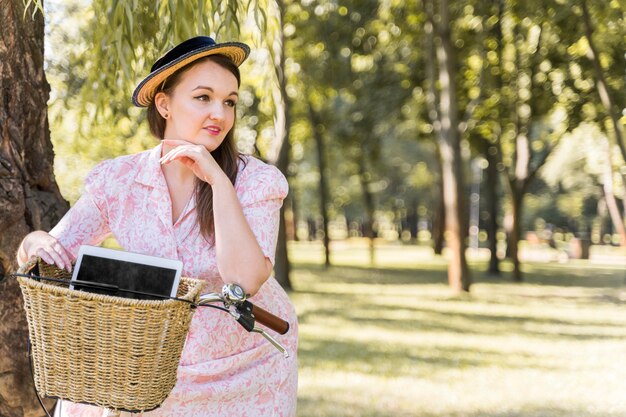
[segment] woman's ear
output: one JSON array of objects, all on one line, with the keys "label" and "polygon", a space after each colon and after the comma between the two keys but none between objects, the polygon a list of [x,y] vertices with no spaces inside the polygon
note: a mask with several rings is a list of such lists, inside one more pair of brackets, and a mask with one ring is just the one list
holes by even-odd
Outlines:
[{"label": "woman's ear", "polygon": [[154,101],[156,108],[160,115],[165,119],[169,119],[169,99],[168,95],[161,91],[155,95]]}]

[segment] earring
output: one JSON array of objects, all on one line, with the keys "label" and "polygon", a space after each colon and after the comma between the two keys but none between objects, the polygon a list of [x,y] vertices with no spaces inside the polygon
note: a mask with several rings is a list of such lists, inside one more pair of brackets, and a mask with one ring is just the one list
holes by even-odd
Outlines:
[{"label": "earring", "polygon": [[169,113],[165,113],[163,116],[164,119],[168,119],[169,117]]}]

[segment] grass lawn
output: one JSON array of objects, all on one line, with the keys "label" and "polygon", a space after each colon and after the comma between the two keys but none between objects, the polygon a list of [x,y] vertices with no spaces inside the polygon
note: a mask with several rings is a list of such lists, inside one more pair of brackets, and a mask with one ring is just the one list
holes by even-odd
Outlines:
[{"label": "grass lawn", "polygon": [[404,246],[381,248],[375,268],[366,267],[367,254],[364,247],[336,244],[334,261],[339,265],[326,270],[321,267],[321,249],[318,244],[298,243],[290,247],[290,256],[294,264],[292,279],[295,290],[291,295],[299,315],[300,325],[300,371],[298,415],[302,417],[329,416],[440,416],[493,417],[534,416],[539,417],[626,416],[626,265],[614,262],[606,264],[587,261],[524,264],[526,283],[512,284],[506,272],[500,280],[486,275],[484,262],[479,256],[471,265],[475,281],[470,295],[452,296],[446,284],[445,259],[431,255],[428,250]]}]

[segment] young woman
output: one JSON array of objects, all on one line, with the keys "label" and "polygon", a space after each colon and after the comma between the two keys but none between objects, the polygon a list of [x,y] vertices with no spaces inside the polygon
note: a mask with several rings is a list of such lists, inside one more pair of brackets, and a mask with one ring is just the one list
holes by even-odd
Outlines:
[{"label": "young woman", "polygon": [[[286,179],[277,169],[249,156],[239,154],[234,143],[233,130],[240,78],[238,66],[248,57],[249,49],[245,44],[234,42],[217,44],[210,37],[196,37],[183,42],[169,51],[154,64],[149,75],[137,86],[132,98],[135,105],[147,108],[150,130],[162,142],[151,150],[102,162],[86,177],[84,194],[51,232],[36,231],[26,236],[18,250],[18,262],[23,263],[35,256],[69,270],[81,244],[97,245],[112,233],[126,251],[182,260],[184,264],[184,275],[208,280],[207,292],[219,291],[224,283],[237,283],[254,296],[252,302],[290,321],[290,331],[284,336],[272,333],[288,350],[291,356],[287,359],[260,335],[248,333],[228,315],[213,309],[198,309],[194,316],[178,369],[178,383],[161,407],[143,415],[148,416],[295,416],[297,380],[297,324],[295,312],[285,292],[271,275],[281,206],[288,189]],[[56,413],[63,416],[100,416],[104,410],[92,406],[63,402]]]}]

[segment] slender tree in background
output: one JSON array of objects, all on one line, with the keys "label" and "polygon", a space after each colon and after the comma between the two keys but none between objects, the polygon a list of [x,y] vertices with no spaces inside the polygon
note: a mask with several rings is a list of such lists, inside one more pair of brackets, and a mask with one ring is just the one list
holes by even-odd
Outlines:
[{"label": "slender tree in background", "polygon": [[[513,274],[515,281],[522,281],[519,253],[519,243],[522,238],[521,223],[524,197],[532,180],[536,175],[539,169],[545,162],[553,147],[544,151],[541,160],[533,166],[533,149],[531,145],[531,131],[534,127],[533,122],[537,121],[542,115],[538,113],[536,106],[540,102],[535,96],[530,101],[530,105],[523,99],[518,96],[513,106],[512,118],[515,122],[515,141],[513,155],[513,165],[506,175],[511,198],[511,226],[508,243],[514,268]],[[525,48],[519,44],[515,50],[515,62],[522,76],[527,76],[530,81],[529,89],[531,93],[536,89],[536,79],[535,75],[542,57],[540,51],[544,28],[539,26],[539,34],[535,44]],[[519,38],[524,38],[518,24],[514,29],[514,42],[520,42]],[[521,78],[515,77],[516,89],[520,88]],[[529,56],[520,57],[523,49]],[[529,63],[524,65],[522,60]]]},{"label": "slender tree in background", "polygon": [[315,141],[317,154],[317,159],[319,174],[319,196],[320,212],[322,219],[324,255],[324,263],[326,267],[330,267],[330,248],[329,225],[329,215],[328,211],[329,195],[326,164],[326,150],[324,138],[324,132],[325,128],[318,111],[315,109],[307,90],[306,95],[308,102],[308,110],[311,127]]},{"label": "slender tree in background", "polygon": [[616,105],[613,95],[608,86],[605,75],[605,71],[602,66],[598,49],[595,44],[594,37],[595,30],[586,0],[581,0],[581,5],[585,37],[588,43],[587,56],[592,62],[595,73],[596,88],[601,101],[611,121],[616,144],[620,150],[623,159],[626,163],[626,135],[623,123],[620,120],[619,109]]},{"label": "slender tree in background", "polygon": [[367,164],[367,149],[362,147],[358,157],[358,175],[361,186],[365,209],[365,218],[363,226],[364,232],[364,236],[369,240],[369,259],[370,265],[374,265],[375,262],[374,231],[373,223],[375,206],[373,194],[370,189],[371,178],[371,174],[368,169]]},{"label": "slender tree in background", "polygon": [[451,289],[456,292],[469,291],[471,284],[471,279],[465,256],[467,225],[465,206],[465,197],[460,146],[460,136],[458,118],[455,53],[453,45],[450,20],[450,9],[447,0],[441,0],[437,2],[438,8],[436,16],[434,0],[424,0],[427,17],[427,36],[432,36],[435,52],[437,66],[430,83],[440,85],[440,90],[435,101],[438,105],[435,109],[436,113],[435,118],[438,128],[437,140],[441,157],[442,171],[443,194],[446,216],[446,242],[449,252],[448,279]]},{"label": "slender tree in background", "polygon": [[[290,178],[289,167],[291,146],[290,145],[289,132],[291,124],[291,115],[290,102],[287,92],[287,77],[285,71],[285,38],[284,34],[285,4],[283,0],[276,0],[275,8],[276,18],[276,28],[274,37],[267,36],[270,43],[269,48],[276,76],[277,88],[273,88],[273,95],[275,111],[275,122],[274,122],[276,138],[274,146],[274,155],[270,160],[288,179]],[[285,213],[286,208],[284,203],[280,212],[280,224],[278,237],[274,270],[276,278],[283,288],[292,290],[292,285],[289,277],[290,267],[287,246],[286,218]],[[294,200],[293,192],[289,199]]]},{"label": "slender tree in background", "polygon": [[42,14],[37,12],[30,18],[32,10],[24,11],[24,0],[1,0],[0,5],[0,90],[0,226],[0,276],[5,279],[0,284],[0,400],[0,416],[9,417],[40,415],[41,411],[34,396],[27,356],[27,329],[22,300],[17,281],[6,276],[17,268],[15,255],[19,244],[24,235],[35,229],[50,229],[70,207],[60,194],[53,172],[53,155],[47,116],[47,103],[50,89],[44,73],[44,20]]},{"label": "slender tree in background", "polygon": [[[595,30],[586,0],[581,0],[581,6],[585,37],[588,43],[587,56],[592,63],[595,75],[595,82],[597,93],[604,108],[612,124],[612,133],[616,144],[619,149],[624,162],[626,163],[626,134],[624,126],[620,118],[620,109],[616,104],[611,90],[606,80],[605,71],[602,66],[598,49],[594,40],[594,34]],[[621,214],[617,205],[613,188],[612,171],[609,163],[607,166],[607,171],[605,175],[604,186],[605,196],[611,219],[615,228],[620,236],[620,241],[621,245],[626,247],[626,229],[624,223],[624,218]],[[626,194],[626,175],[622,174],[624,184],[623,186]],[[610,161],[610,151],[607,146],[607,152]],[[626,212],[626,202],[625,204],[625,214]]]}]

